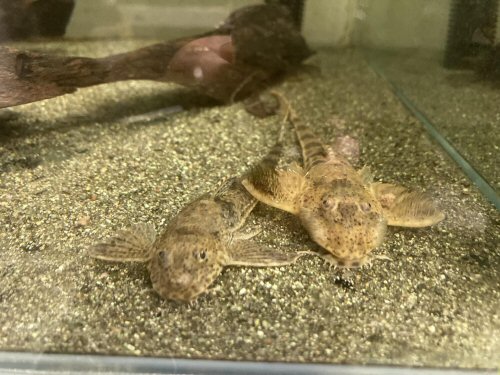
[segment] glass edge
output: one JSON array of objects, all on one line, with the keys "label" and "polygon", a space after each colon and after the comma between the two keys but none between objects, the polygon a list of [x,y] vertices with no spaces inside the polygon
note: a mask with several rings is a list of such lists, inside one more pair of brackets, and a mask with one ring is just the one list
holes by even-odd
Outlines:
[{"label": "glass edge", "polygon": [[478,374],[497,374],[499,369],[468,369],[409,367],[377,365],[308,364],[304,363],[264,362],[235,361],[146,357],[115,356],[101,355],[29,353],[25,352],[0,352],[0,374],[35,374],[58,373],[97,373],[116,374],[120,373],[147,374],[157,373],[180,374],[291,374],[343,374],[347,375],[354,374],[405,374],[409,375],[414,374],[430,375],[435,374],[459,375]]},{"label": "glass edge", "polygon": [[493,188],[486,180],[446,139],[437,129],[430,119],[419,109],[405,93],[403,89],[384,74],[381,68],[372,63],[370,58],[365,55],[365,59],[373,71],[381,78],[388,83],[395,95],[400,101],[420,122],[424,127],[427,132],[455,162],[462,170],[467,177],[479,190],[484,197],[500,211],[500,197]]}]

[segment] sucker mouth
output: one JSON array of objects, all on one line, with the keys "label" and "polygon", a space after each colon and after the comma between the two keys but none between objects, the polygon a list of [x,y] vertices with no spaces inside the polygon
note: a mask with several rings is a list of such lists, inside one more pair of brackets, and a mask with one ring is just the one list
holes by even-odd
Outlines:
[{"label": "sucker mouth", "polygon": [[181,288],[185,288],[187,286],[191,283],[193,278],[191,274],[187,273],[184,273],[182,274],[174,280],[173,279],[172,284],[176,286]]}]

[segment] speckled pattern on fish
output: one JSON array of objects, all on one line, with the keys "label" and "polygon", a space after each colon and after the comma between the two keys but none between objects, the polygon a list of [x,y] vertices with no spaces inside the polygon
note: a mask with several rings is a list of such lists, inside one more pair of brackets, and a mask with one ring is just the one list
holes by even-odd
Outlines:
[{"label": "speckled pattern on fish", "polygon": [[127,230],[119,231],[116,235],[89,249],[89,256],[110,261],[132,261],[147,262],[153,287],[162,297],[179,301],[191,301],[206,291],[225,266],[251,266],[258,267],[281,266],[291,264],[308,251],[286,253],[267,248],[249,240],[254,234],[237,233],[257,202],[243,187],[238,178],[229,178],[213,193],[204,195],[187,205],[168,225],[157,240],[154,225],[139,223]]},{"label": "speckled pattern on fish", "polygon": [[255,167],[242,183],[254,197],[269,205],[289,212],[297,216],[314,241],[330,253],[323,258],[334,265],[344,267],[358,267],[370,261],[370,252],[379,246],[384,239],[387,225],[409,227],[423,227],[435,224],[444,219],[444,214],[438,210],[430,198],[421,193],[409,191],[401,186],[375,182],[367,167],[357,171],[335,150],[325,145],[316,137],[305,123],[301,121],[290,107],[290,119],[294,126],[303,153],[304,169],[296,164],[282,170],[266,161]]},{"label": "speckled pattern on fish", "polygon": [[[146,264],[102,262],[86,255],[87,248],[133,222],[154,222],[157,228],[165,228],[187,203],[212,190],[225,176],[240,175],[265,155],[276,141],[276,116],[257,120],[239,104],[215,107],[199,96],[169,84],[133,81],[87,88],[70,95],[0,111],[0,343],[0,350],[45,353],[88,353],[173,358],[192,358],[282,362],[376,364],[424,367],[497,368],[500,349],[500,215],[396,99],[387,84],[371,70],[358,50],[319,50],[310,62],[322,69],[322,76],[304,75],[290,78],[280,88],[326,144],[339,135],[349,134],[360,142],[360,163],[370,165],[376,179],[426,191],[447,214],[441,224],[421,229],[388,227],[386,239],[377,251],[391,256],[392,262],[377,262],[362,272],[332,271],[320,257],[305,257],[288,267],[228,267],[210,286],[218,292],[201,294],[194,303],[178,303],[162,298],[152,289]],[[476,130],[495,127],[500,93],[478,84],[471,88],[476,95],[473,109],[464,92],[471,80],[455,87],[446,84],[446,75],[422,74],[440,66],[440,60],[422,59],[411,61],[422,66],[412,76],[422,84],[421,92],[435,107],[440,122],[449,121],[450,131],[463,131],[452,114]],[[295,216],[259,203],[247,220],[246,227],[260,227],[259,243],[281,251],[301,251],[315,246]],[[104,56],[148,45],[155,41],[108,41],[98,40],[22,44],[18,47],[84,56]],[[483,146],[483,137],[466,138],[474,152],[495,169],[494,149]],[[128,124],[123,119],[179,105],[185,109],[174,115],[148,118]],[[483,106],[481,118],[469,116],[480,100]],[[448,107],[438,95],[455,97]],[[286,144],[289,151],[293,133],[287,132]],[[339,128],[337,118],[346,120]]]}]

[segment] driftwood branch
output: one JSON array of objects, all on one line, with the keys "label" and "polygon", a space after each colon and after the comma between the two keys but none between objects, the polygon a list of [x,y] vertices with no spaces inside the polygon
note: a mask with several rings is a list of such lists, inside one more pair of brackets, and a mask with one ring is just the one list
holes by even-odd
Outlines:
[{"label": "driftwood branch", "polygon": [[208,33],[149,46],[129,52],[102,58],[70,57],[16,50],[0,46],[0,108],[32,102],[73,92],[79,88],[124,80],[136,79],[178,83],[198,90],[207,95],[224,102],[245,98],[266,86],[290,67],[297,65],[312,53],[297,30],[285,8],[273,5],[259,5],[240,9],[232,14],[222,27]]}]

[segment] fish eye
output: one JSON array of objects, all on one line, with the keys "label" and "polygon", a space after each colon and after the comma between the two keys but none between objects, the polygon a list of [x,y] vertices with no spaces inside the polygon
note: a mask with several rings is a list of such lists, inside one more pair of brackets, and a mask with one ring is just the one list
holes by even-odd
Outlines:
[{"label": "fish eye", "polygon": [[206,249],[204,249],[202,250],[193,252],[193,256],[197,259],[201,261],[203,261],[207,259],[207,253]]},{"label": "fish eye", "polygon": [[322,197],[322,201],[321,201],[323,208],[328,209],[333,208],[336,204],[335,200],[331,195],[327,194],[326,194]]},{"label": "fish eye", "polygon": [[166,266],[167,262],[167,255],[166,251],[162,250],[159,253],[158,251],[158,256],[163,266]]},{"label": "fish eye", "polygon": [[369,212],[371,209],[372,208],[371,203],[367,202],[364,202],[360,204],[360,206],[361,210],[365,212]]}]

